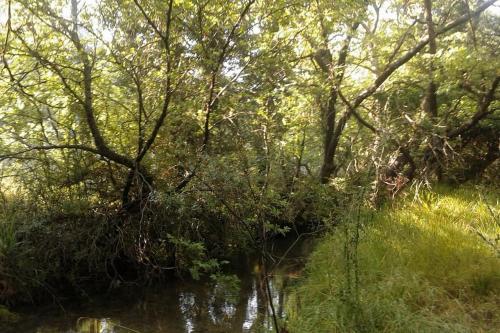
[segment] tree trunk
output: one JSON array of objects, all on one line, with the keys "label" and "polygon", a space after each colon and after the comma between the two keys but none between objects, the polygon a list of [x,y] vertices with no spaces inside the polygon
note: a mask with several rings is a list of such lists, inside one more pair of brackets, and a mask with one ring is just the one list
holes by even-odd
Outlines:
[{"label": "tree trunk", "polygon": [[345,41],[338,55],[338,59],[335,65],[333,62],[333,58],[330,51],[328,50],[327,58],[331,60],[329,67],[329,78],[330,82],[329,95],[325,115],[325,131],[324,146],[323,161],[320,173],[320,179],[321,183],[326,184],[335,172],[335,156],[340,137],[341,131],[336,130],[337,101],[339,96],[339,90],[344,77],[346,62],[349,51],[350,44],[353,36],[360,24],[359,22],[355,22],[347,33]]}]

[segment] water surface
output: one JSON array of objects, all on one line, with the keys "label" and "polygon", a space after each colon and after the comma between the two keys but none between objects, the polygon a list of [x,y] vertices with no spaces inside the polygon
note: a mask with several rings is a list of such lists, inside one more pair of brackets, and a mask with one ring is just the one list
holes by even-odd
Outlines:
[{"label": "water surface", "polygon": [[202,333],[257,332],[273,329],[272,310],[266,290],[266,281],[264,272],[268,271],[270,288],[274,311],[277,316],[283,318],[288,286],[293,284],[303,265],[305,257],[311,246],[311,240],[297,242],[287,254],[284,260],[280,260],[292,244],[293,240],[274,242],[272,251],[274,260],[267,261],[265,269],[260,258],[256,256],[241,256],[232,260],[230,272],[239,278],[236,284],[234,279],[222,279],[218,281],[187,281],[177,280],[149,289],[131,288],[110,294],[91,297],[92,301],[81,304],[72,303],[64,304],[64,310],[55,306],[33,309],[23,314],[23,320],[14,327],[8,328],[6,333],[121,333],[129,332],[152,333]]}]

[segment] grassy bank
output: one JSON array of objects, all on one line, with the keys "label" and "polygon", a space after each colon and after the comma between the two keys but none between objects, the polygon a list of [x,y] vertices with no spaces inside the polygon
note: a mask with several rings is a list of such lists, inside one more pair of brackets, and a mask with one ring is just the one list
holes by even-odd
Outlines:
[{"label": "grassy bank", "polygon": [[322,240],[310,259],[303,282],[296,289],[288,303],[289,316],[288,327],[291,332],[500,332],[500,265],[498,239],[500,233],[499,218],[498,190],[483,188],[465,187],[460,189],[440,188],[432,192],[420,193],[417,198],[411,196],[375,213],[351,211],[340,225]]}]

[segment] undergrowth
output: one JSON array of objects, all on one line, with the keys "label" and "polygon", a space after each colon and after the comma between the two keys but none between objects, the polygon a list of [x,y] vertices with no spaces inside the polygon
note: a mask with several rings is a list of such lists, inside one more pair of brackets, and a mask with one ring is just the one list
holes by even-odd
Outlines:
[{"label": "undergrowth", "polygon": [[266,232],[266,237],[280,236],[292,228],[312,228],[330,212],[326,209],[319,209],[334,199],[318,191],[307,182],[290,197],[284,197],[277,191],[270,191],[261,197],[251,197],[250,192],[238,191],[242,185],[229,182],[206,191],[194,191],[177,194],[157,191],[130,209],[122,209],[119,202],[106,200],[76,191],[70,195],[63,191],[47,194],[44,198],[14,191],[3,196],[0,205],[0,305],[5,304],[12,308],[22,303],[42,303],[75,296],[84,298],[125,285],[141,286],[164,282],[175,277],[198,279],[220,273],[232,255],[252,251],[261,244],[262,229]]},{"label": "undergrowth", "polygon": [[[302,284],[293,291],[288,303],[288,328],[291,332],[500,332],[500,267],[498,240],[500,236],[498,190],[468,186],[456,189],[442,187],[407,198],[373,213],[366,212],[359,214],[354,208],[349,212],[343,222],[324,238],[311,257]],[[357,230],[358,238],[353,237],[353,230]]]}]

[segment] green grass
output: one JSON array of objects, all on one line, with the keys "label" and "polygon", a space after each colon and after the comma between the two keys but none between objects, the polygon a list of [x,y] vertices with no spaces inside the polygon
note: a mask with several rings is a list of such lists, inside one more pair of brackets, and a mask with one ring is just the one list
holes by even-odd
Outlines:
[{"label": "green grass", "polygon": [[[360,220],[362,227],[357,245],[352,236],[357,220],[351,212],[342,225],[336,228],[322,240],[310,259],[304,280],[294,291],[288,302],[288,328],[290,332],[310,333],[336,332],[500,332],[500,264],[498,243],[494,240],[500,235],[499,218],[498,190],[468,187],[458,189],[440,188],[432,192],[421,193],[419,198],[408,198],[372,214],[364,212]],[[357,259],[346,260],[346,243],[350,253],[357,254]],[[356,282],[355,271],[358,275],[357,293],[355,288]]]}]

